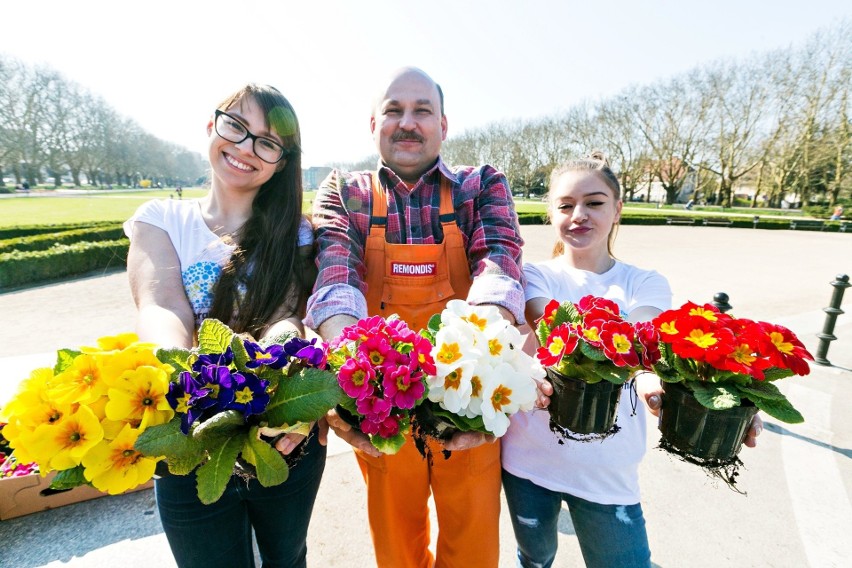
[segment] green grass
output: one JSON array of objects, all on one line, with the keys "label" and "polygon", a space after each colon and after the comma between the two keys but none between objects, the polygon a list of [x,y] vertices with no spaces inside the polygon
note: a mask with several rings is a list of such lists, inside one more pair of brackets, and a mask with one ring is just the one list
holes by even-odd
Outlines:
[{"label": "green grass", "polygon": [[[143,202],[155,198],[166,198],[174,194],[172,190],[138,191],[140,192],[92,194],[81,197],[46,197],[20,196],[0,198],[0,227],[9,227],[23,225],[48,224],[96,221],[123,221],[130,217]],[[688,215],[693,217],[712,216],[737,217],[751,217],[755,215],[768,218],[775,217],[805,217],[800,210],[789,210],[707,207],[685,210],[682,205],[657,207],[653,205],[629,203],[624,206],[624,216],[633,214],[671,216]],[[516,199],[515,204],[518,212],[544,213],[547,205],[539,200]],[[184,189],[184,198],[197,198],[203,196],[207,190],[202,188]],[[316,192],[307,190],[304,195],[303,211],[309,212]]]},{"label": "green grass", "polygon": [[[9,227],[23,225],[50,224],[95,221],[123,221],[130,217],[141,204],[153,198],[168,198],[172,191],[163,190],[126,193],[92,194],[82,197],[44,197],[22,196],[0,199],[0,227]],[[184,198],[200,197],[206,193],[205,189],[185,189],[183,193]]]}]

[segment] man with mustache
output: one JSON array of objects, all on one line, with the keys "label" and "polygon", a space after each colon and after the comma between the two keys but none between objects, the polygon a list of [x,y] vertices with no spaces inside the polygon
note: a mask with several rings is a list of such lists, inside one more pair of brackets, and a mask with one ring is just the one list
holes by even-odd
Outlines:
[{"label": "man with mustache", "polygon": [[[452,299],[497,306],[506,320],[522,324],[524,299],[521,260],[522,239],[506,178],[491,166],[448,166],[438,156],[447,132],[442,90],[425,72],[411,67],[394,72],[374,107],[369,124],[381,159],[376,172],[332,172],[322,185],[314,202],[313,217],[317,240],[319,277],[308,303],[306,324],[327,340],[337,336],[343,328],[366,316],[398,314],[413,330],[419,330]],[[327,421],[339,436],[353,445],[367,485],[369,519],[379,568],[496,567],[498,563],[498,536],[500,501],[500,442],[477,433],[458,433],[443,446],[453,453],[446,461],[437,451],[431,465],[420,456],[410,438],[396,455],[383,455],[374,448],[365,435],[351,428],[332,412]],[[439,527],[435,559],[430,551],[428,500],[431,491],[434,497]]]}]

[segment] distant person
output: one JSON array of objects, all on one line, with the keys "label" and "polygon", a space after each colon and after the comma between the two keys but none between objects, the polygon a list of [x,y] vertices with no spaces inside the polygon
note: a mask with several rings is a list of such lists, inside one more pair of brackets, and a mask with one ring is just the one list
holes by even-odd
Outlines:
[{"label": "distant person", "polygon": [[[208,316],[226,322],[236,331],[248,333],[259,339],[289,331],[304,335],[301,319],[312,283],[303,275],[312,274],[312,258],[304,256],[313,243],[310,223],[301,213],[302,200],[300,131],[295,113],[286,98],[273,87],[248,84],[225,99],[207,122],[208,152],[212,174],[210,192],[198,200],[152,200],[142,205],[124,227],[131,239],[128,268],[131,290],[138,309],[137,330],[140,339],[164,346],[193,347],[200,322]],[[306,540],[309,521],[325,464],[326,449],[313,434],[307,442],[292,434],[276,443],[284,455],[301,446],[303,454],[283,484],[271,487],[232,476],[221,499],[206,506],[197,497],[195,473],[164,476],[156,481],[157,505],[167,539],[179,567],[253,568],[253,532],[264,567],[306,567]]]},{"label": "distant person", "polygon": [[181,186],[177,186],[176,190],[175,191],[177,195],[178,199],[182,199],[182,195],[183,191]]},{"label": "distant person", "polygon": [[839,220],[841,219],[843,215],[844,209],[842,205],[837,205],[834,210],[830,218],[830,220]]}]

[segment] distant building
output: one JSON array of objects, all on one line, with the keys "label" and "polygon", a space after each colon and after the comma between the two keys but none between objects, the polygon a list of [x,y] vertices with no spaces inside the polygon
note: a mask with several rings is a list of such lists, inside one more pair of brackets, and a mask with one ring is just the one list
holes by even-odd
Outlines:
[{"label": "distant building", "polygon": [[302,170],[302,174],[303,188],[306,190],[317,190],[320,184],[331,172],[333,168],[327,167],[311,167]]}]

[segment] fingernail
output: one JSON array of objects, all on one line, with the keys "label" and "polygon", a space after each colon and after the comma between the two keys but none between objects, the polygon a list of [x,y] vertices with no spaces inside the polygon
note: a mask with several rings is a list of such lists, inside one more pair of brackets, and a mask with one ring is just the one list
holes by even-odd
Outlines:
[{"label": "fingernail", "polygon": [[760,435],[762,433],[763,427],[762,425],[755,425],[753,429],[754,431],[754,436],[756,437]]},{"label": "fingernail", "polygon": [[661,403],[660,397],[657,395],[653,395],[649,397],[649,405],[655,408],[659,406]]}]

